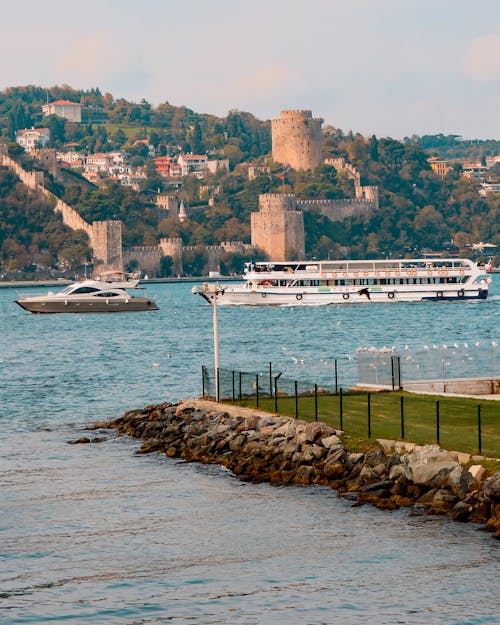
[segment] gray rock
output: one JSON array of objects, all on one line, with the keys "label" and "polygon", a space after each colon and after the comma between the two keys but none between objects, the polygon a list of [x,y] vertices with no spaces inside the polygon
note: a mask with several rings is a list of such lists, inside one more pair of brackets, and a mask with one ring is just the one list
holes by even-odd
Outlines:
[{"label": "gray rock", "polygon": [[384,452],[380,449],[375,449],[377,450],[372,450],[368,452],[365,456],[365,465],[370,467],[374,467],[380,464],[387,464],[387,457]]},{"label": "gray rock", "polygon": [[470,472],[463,468],[460,464],[459,466],[452,469],[448,476],[448,485],[451,491],[460,499],[464,499],[467,494],[476,483],[476,481]]},{"label": "gray rock", "polygon": [[337,447],[342,444],[341,440],[337,435],[333,434],[333,435],[321,439],[321,442],[324,447],[328,449]]},{"label": "gray rock", "polygon": [[407,479],[417,484],[423,485],[428,484],[442,472],[442,476],[460,465],[449,456],[449,454],[435,445],[427,445],[403,457],[403,464]]},{"label": "gray rock", "polygon": [[367,485],[364,489],[364,493],[372,493],[374,494],[379,492],[388,491],[392,488],[393,482],[389,480],[384,480]]},{"label": "gray rock", "polygon": [[405,476],[405,470],[402,464],[397,464],[392,466],[389,472],[389,479],[393,481],[394,481],[398,480],[401,476]]},{"label": "gray rock", "polygon": [[455,505],[451,511],[451,515],[455,520],[462,521],[467,521],[471,513],[471,507],[466,503],[462,501],[458,501]]},{"label": "gray rock", "polygon": [[360,453],[350,453],[348,456],[349,463],[353,465],[353,466],[364,460],[364,454]]},{"label": "gray rock", "polygon": [[305,430],[305,441],[310,443],[314,443],[319,439],[328,437],[335,434],[335,430],[329,426],[323,423],[319,422],[311,422],[306,425]]},{"label": "gray rock", "polygon": [[335,449],[328,454],[327,459],[328,462],[335,461],[345,462],[345,460],[347,456],[345,449],[342,447]]},{"label": "gray rock", "polygon": [[484,494],[491,500],[496,501],[500,501],[500,472],[497,472],[487,479],[484,484],[483,489]]},{"label": "gray rock", "polygon": [[441,513],[445,513],[451,510],[455,506],[458,501],[458,499],[454,494],[449,491],[444,489],[441,489],[436,492],[431,505],[430,512]]}]

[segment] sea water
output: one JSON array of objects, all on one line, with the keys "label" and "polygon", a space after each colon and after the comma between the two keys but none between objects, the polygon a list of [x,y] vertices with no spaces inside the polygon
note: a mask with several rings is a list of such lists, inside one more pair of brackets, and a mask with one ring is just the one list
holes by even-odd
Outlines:
[{"label": "sea water", "polygon": [[[476,525],[462,525],[440,517],[415,516],[408,510],[389,512],[367,507],[353,507],[328,488],[255,485],[241,482],[223,468],[182,463],[159,454],[135,455],[139,442],[110,435],[100,444],[70,445],[66,442],[89,434],[85,425],[155,402],[201,395],[201,366],[213,364],[212,309],[191,293],[191,284],[148,284],[147,293],[158,300],[159,312],[106,315],[30,315],[13,304],[18,295],[13,289],[0,289],[0,624],[20,623],[131,624],[147,623],[342,624],[374,623],[465,624],[499,623],[499,543]],[[248,371],[262,369],[270,362],[289,377],[311,380],[330,375],[332,359],[353,362],[358,346],[422,348],[423,344],[468,343],[494,349],[500,317],[500,279],[495,274],[489,299],[479,302],[399,304],[325,307],[219,308],[220,366]]]}]

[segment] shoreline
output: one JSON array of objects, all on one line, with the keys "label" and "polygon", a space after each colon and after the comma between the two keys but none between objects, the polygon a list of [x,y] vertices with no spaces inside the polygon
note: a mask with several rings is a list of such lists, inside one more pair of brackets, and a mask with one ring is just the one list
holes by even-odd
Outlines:
[{"label": "shoreline", "polygon": [[[381,509],[408,508],[419,514],[444,515],[457,521],[479,523],[500,541],[500,470],[488,477],[479,457],[472,457],[444,450],[435,445],[417,446],[413,444],[381,440],[363,452],[350,452],[343,443],[344,433],[320,422],[310,422],[283,416],[277,417],[253,409],[222,405],[211,401],[192,399],[173,404],[168,402],[126,412],[122,417],[92,425],[91,430],[116,430],[118,435],[124,435],[144,441],[137,453],[161,452],[171,458],[179,458],[187,462],[223,465],[241,480],[256,483],[266,482],[277,485],[328,486],[356,506],[370,504]],[[99,442],[107,439],[83,437],[69,443],[84,443]],[[479,462],[466,468],[462,463]]]}]

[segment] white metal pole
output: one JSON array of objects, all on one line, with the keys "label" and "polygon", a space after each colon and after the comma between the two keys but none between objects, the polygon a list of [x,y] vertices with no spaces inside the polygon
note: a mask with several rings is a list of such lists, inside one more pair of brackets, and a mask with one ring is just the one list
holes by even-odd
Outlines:
[{"label": "white metal pole", "polygon": [[217,301],[217,297],[218,291],[217,286],[214,286],[213,297],[213,316],[214,338],[214,358],[215,372],[216,380],[215,378],[216,388],[216,402],[219,402],[219,351],[218,328],[218,318]]}]

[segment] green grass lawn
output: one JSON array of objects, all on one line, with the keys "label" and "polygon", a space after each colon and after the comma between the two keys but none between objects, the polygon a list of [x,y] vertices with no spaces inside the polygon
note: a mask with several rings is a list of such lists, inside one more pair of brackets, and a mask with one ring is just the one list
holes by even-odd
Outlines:
[{"label": "green grass lawn", "polygon": [[[476,454],[479,454],[478,419],[478,404],[481,412],[481,454],[488,457],[500,458],[500,403],[496,401],[479,400],[415,395],[397,392],[370,393],[370,436],[368,430],[368,393],[345,393],[342,398],[342,425],[340,417],[340,395],[317,395],[317,419],[338,429],[341,425],[347,436],[357,440],[368,440],[379,438],[403,440],[420,444],[437,444],[437,416],[436,401],[439,401],[439,443],[442,448]],[[314,396],[298,396],[298,417],[308,421],[315,420],[316,416]],[[294,396],[278,397],[278,414],[292,416],[296,415],[296,402]],[[259,408],[274,413],[275,406],[274,398],[260,397]],[[404,438],[402,434],[401,413],[401,397],[403,397],[404,427]],[[240,405],[256,406],[255,398],[249,398]]]}]

